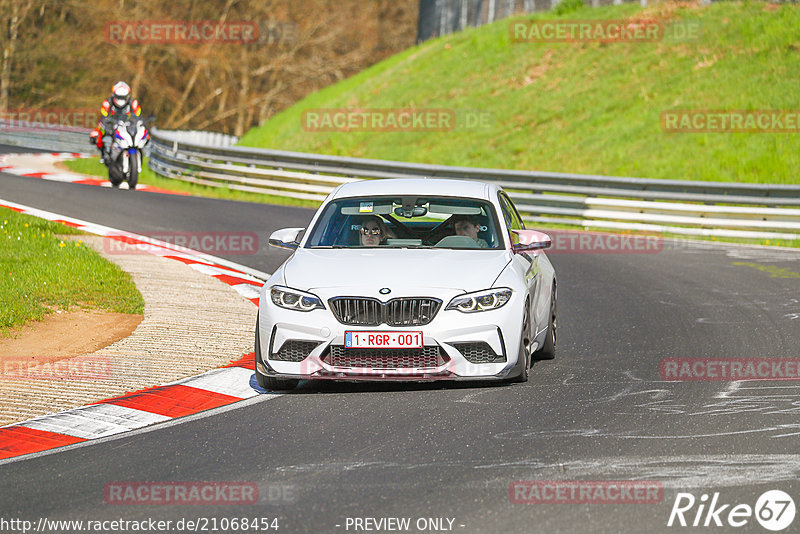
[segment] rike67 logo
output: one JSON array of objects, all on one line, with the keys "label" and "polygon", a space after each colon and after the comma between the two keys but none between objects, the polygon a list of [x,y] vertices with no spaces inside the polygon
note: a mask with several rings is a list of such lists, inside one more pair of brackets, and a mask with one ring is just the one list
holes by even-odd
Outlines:
[{"label": "rike67 logo", "polygon": [[791,496],[781,490],[771,490],[765,492],[757,499],[754,507],[744,503],[736,504],[724,503],[720,498],[720,493],[715,492],[709,501],[709,494],[702,494],[698,500],[693,494],[681,492],[677,494],[666,526],[719,527],[741,527],[750,523],[753,517],[764,528],[771,531],[782,531],[792,524],[796,513],[795,504]]}]

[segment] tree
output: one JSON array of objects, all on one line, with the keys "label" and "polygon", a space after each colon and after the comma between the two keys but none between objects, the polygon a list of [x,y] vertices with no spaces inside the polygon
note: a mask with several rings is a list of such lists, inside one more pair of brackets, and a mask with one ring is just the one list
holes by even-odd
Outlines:
[{"label": "tree", "polygon": [[14,59],[19,36],[19,30],[34,5],[34,0],[1,0],[0,5],[0,22],[4,31],[2,47],[3,51],[2,68],[0,72],[0,112],[8,112],[11,65]]}]

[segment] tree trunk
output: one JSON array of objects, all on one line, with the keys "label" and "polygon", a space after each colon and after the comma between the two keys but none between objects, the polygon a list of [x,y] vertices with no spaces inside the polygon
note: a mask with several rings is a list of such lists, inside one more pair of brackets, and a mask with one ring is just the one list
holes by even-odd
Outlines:
[{"label": "tree trunk", "polygon": [[[0,112],[8,112],[10,80],[11,65],[14,59],[19,28],[20,25],[33,5],[33,0],[22,2],[19,0],[10,0],[11,11],[8,23],[8,39],[3,48],[2,72],[0,70]],[[7,6],[3,5],[4,11]]]},{"label": "tree trunk", "polygon": [[[249,88],[250,76],[248,70],[248,58],[247,47],[242,47],[240,62],[242,70],[241,71],[241,88],[239,100],[241,102],[247,102],[249,97]],[[243,135],[248,125],[246,123],[245,125],[248,107],[241,107],[237,114],[237,119],[234,132],[235,136],[240,137]]]}]

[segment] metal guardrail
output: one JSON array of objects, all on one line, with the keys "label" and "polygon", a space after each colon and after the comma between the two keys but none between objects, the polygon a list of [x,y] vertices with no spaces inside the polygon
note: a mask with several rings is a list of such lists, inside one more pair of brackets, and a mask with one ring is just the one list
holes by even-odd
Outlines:
[{"label": "metal guardrail", "polygon": [[[753,238],[800,239],[800,185],[754,184],[668,180],[447,166],[344,157],[232,146],[238,139],[233,136],[208,132],[164,131],[152,128],[149,165],[154,172],[166,177],[208,186],[317,201],[322,201],[337,185],[362,179],[429,177],[468,179],[495,182],[507,189],[525,219],[532,222],[600,228],[615,228],[692,235]],[[54,151],[87,152],[89,130],[0,120],[0,143]]]},{"label": "metal guardrail", "polygon": [[90,129],[84,129],[68,127],[62,127],[46,124],[13,120],[0,119],[0,144],[10,145],[42,150],[65,152],[89,152],[93,151],[89,141]]},{"label": "metal guardrail", "polygon": [[152,170],[166,177],[214,187],[320,201],[339,184],[362,179],[433,177],[468,179],[496,182],[507,190],[525,219],[537,223],[557,223],[599,228],[619,228],[679,234],[768,239],[800,239],[800,186],[671,180],[430,165],[241,147],[218,144],[192,142],[185,133],[153,130],[149,165]]},{"label": "metal guardrail", "polygon": [[[221,133],[198,130],[182,130],[180,131],[160,131],[159,133],[164,139],[168,139],[182,143],[190,143],[202,146],[225,147],[230,147],[238,144],[239,138],[235,136]],[[154,127],[150,130],[156,130]]]}]

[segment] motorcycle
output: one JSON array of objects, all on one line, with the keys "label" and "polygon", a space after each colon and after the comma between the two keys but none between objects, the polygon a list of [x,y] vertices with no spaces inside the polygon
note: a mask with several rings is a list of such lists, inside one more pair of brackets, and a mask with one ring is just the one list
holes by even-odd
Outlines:
[{"label": "motorcycle", "polygon": [[115,189],[125,180],[130,190],[135,190],[138,181],[138,177],[142,170],[142,150],[149,141],[150,137],[143,120],[133,117],[116,119],[113,128],[113,137],[110,143],[110,147],[107,151],[108,156],[105,162],[108,168],[109,181]]}]

